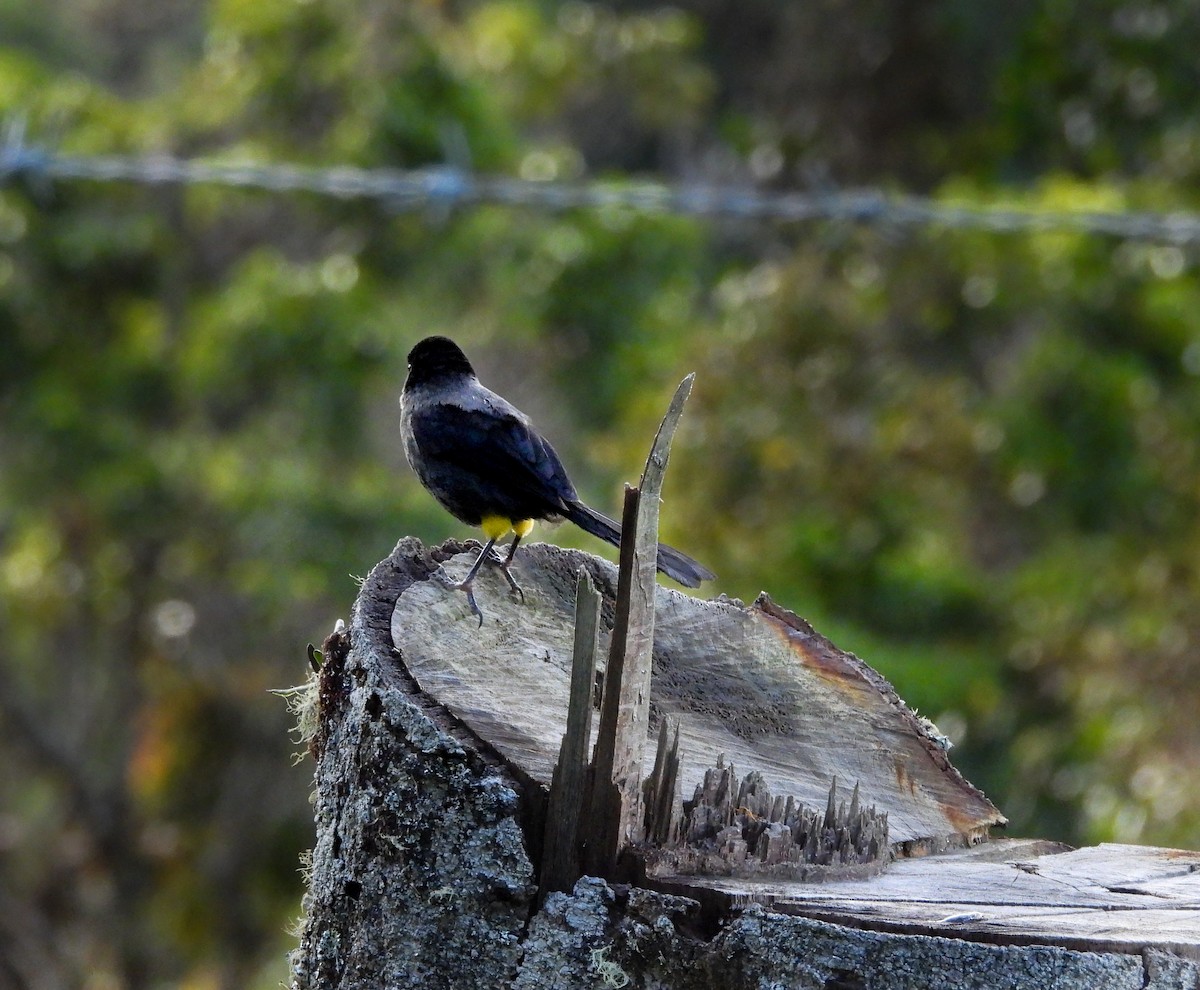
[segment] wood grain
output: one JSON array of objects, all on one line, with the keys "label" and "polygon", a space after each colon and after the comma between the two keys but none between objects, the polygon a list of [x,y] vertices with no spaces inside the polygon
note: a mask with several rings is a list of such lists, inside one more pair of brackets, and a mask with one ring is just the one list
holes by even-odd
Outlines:
[{"label": "wood grain", "polygon": [[[935,850],[979,840],[1005,819],[989,801],[958,774],[939,745],[880,675],[812,630],[806,623],[765,599],[751,606],[729,600],[703,601],[660,586],[657,590],[650,733],[664,714],[677,715],[680,725],[679,788],[686,799],[721,755],[740,772],[761,771],[775,794],[790,795],[807,805],[824,805],[834,775],[847,788],[859,783],[863,801],[888,813],[892,845]],[[606,600],[600,649],[607,649],[615,574],[611,564],[581,553],[536,543],[519,551],[515,568],[525,592],[525,605],[513,600],[500,576],[486,567],[476,581],[476,595],[486,604],[487,621],[478,629],[462,595],[435,580],[414,580],[399,596],[392,618],[393,639],[403,663],[422,690],[504,758],[521,778],[548,786],[564,731],[569,690],[575,576],[580,566],[587,567]],[[451,576],[460,576],[472,560],[469,550],[444,565]],[[646,761],[651,762],[656,748],[647,746]]]},{"label": "wood grain", "polygon": [[1048,846],[1001,840],[974,850],[945,855],[896,861],[888,871],[865,882],[841,881],[807,884],[686,877],[661,878],[647,882],[661,891],[702,898],[712,907],[762,903],[771,910],[891,932],[939,935],[1008,944],[1045,944],[1090,951],[1139,952],[1150,946],[1200,961],[1200,853],[1111,843],[1074,851],[1046,852]]}]

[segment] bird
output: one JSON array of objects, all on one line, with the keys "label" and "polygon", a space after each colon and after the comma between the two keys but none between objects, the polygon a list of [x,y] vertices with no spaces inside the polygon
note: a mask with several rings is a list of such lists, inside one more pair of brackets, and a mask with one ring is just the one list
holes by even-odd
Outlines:
[{"label": "bird", "polygon": [[[417,343],[407,356],[407,375],[400,398],[402,439],[406,459],[420,481],[438,503],[460,522],[481,528],[487,540],[464,579],[452,586],[466,593],[469,606],[482,627],[483,617],[474,596],[473,583],[485,560],[497,564],[513,592],[523,600],[525,595],[509,569],[520,541],[530,534],[536,520],[567,520],[592,535],[619,547],[621,525],[582,502],[552,445],[537,430],[527,416],[501,396],[482,385],[462,349],[447,336],[429,336]],[[660,542],[656,568],[684,586],[695,588],[716,574],[682,552]],[[504,558],[494,549],[497,542],[511,532],[513,537]]]}]

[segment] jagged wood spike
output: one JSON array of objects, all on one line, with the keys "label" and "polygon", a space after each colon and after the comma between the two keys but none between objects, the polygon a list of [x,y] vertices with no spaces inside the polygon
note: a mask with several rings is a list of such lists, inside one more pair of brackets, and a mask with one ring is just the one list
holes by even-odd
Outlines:
[{"label": "jagged wood spike", "polygon": [[590,740],[593,707],[592,700],[599,639],[600,597],[586,571],[581,568],[578,574],[576,589],[575,628],[571,682],[566,726],[552,780],[548,799],[539,895],[543,898],[552,890],[570,891],[581,874],[579,836],[590,768],[587,751]]},{"label": "jagged wood spike", "polygon": [[689,374],[678,386],[653,442],[637,489],[626,487],[618,572],[618,591],[606,682],[617,676],[618,684],[611,692],[606,684],[596,751],[591,816],[596,828],[589,841],[588,866],[603,876],[613,876],[622,853],[644,837],[641,779],[648,724],[656,605],[659,503],[671,445],[695,378]]},{"label": "jagged wood spike", "polygon": [[675,793],[678,777],[678,719],[668,715],[660,724],[659,738],[654,769],[645,786],[646,828],[646,839],[652,843],[661,844],[669,840],[673,825],[677,822],[678,804]]},{"label": "jagged wood spike", "polygon": [[666,832],[663,837],[663,842],[677,838],[680,829],[681,805],[679,798],[679,772],[680,766],[679,743],[679,720],[672,717],[668,720],[673,726],[672,739],[669,747],[666,771],[662,792],[666,806],[666,812],[664,819]]},{"label": "jagged wood spike", "polygon": [[659,793],[665,770],[665,763],[667,758],[668,728],[665,719],[660,722],[654,766],[650,775],[643,783],[643,803],[645,808],[646,820],[645,826],[648,838],[653,831],[654,816],[656,811]]},{"label": "jagged wood spike", "polygon": [[[619,560],[618,583],[614,627],[611,639],[593,765],[593,781],[587,816],[586,869],[598,875],[613,875],[619,854],[628,839],[630,804],[637,804],[641,758],[646,739],[639,723],[638,702],[639,692],[631,683],[639,678],[636,671],[626,677],[626,661],[638,663],[638,651],[629,649],[632,624],[639,620],[630,617],[635,558],[632,541],[625,539],[622,544]],[[640,492],[627,484],[622,517],[622,532],[628,535],[636,530]]]},{"label": "jagged wood spike", "polygon": [[[663,828],[664,815],[656,815],[658,849],[646,851],[648,875],[667,875],[673,865],[677,871],[742,876],[765,874],[775,877],[808,878],[815,867],[826,871],[818,876],[844,875],[867,876],[882,870],[890,860],[885,816],[864,808],[858,782],[848,802],[838,799],[837,781],[832,779],[824,815],[815,809],[807,809],[791,795],[773,795],[763,773],[754,770],[739,779],[733,766],[708,768],[691,801],[681,807],[682,819],[677,827]],[[658,791],[660,797],[668,784],[665,776]],[[666,759],[663,772],[673,764]]]},{"label": "jagged wood spike", "polygon": [[822,828],[826,830],[834,828],[836,824],[836,813],[837,779],[834,775],[831,783],[825,815]]},{"label": "jagged wood spike", "polygon": [[815,827],[808,832],[807,839],[805,846],[805,857],[806,861],[816,863],[817,861],[818,841],[818,833]]},{"label": "jagged wood spike", "polygon": [[731,796],[733,791],[734,775],[734,769],[731,763],[725,769],[721,777],[719,796],[724,814],[723,815],[725,825],[732,825],[734,818],[734,808]]}]

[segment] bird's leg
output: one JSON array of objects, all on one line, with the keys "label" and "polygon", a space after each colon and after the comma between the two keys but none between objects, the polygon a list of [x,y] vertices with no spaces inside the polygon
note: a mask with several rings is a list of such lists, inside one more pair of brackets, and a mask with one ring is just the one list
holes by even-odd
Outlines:
[{"label": "bird's leg", "polygon": [[521,540],[521,534],[515,532],[507,554],[502,561],[497,557],[496,563],[506,579],[512,591],[520,597],[523,605],[525,601],[523,591],[511,573],[509,569],[514,557],[517,547]]},{"label": "bird's leg", "polygon": [[463,580],[453,585],[454,589],[464,591],[467,596],[468,603],[472,613],[478,618],[479,626],[482,627],[483,621],[483,615],[477,604],[473,592],[473,582],[483,562],[492,553],[496,538],[491,538],[481,551],[479,555]]}]

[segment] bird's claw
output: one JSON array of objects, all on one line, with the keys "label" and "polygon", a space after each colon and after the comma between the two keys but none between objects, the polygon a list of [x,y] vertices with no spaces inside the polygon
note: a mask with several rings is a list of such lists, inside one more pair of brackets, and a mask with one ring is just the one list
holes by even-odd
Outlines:
[{"label": "bird's claw", "polygon": [[473,615],[477,617],[480,629],[483,624],[483,614],[476,601],[473,591],[473,586],[471,582],[460,582],[453,585],[453,588],[465,592],[470,610]]},{"label": "bird's claw", "polygon": [[521,603],[525,604],[525,597],[522,589],[510,572],[509,567],[509,562],[505,561],[497,564],[498,568],[504,576],[509,586],[510,590],[516,594],[520,599]]},{"label": "bird's claw", "polygon": [[509,582],[509,590],[516,593],[521,600],[521,604],[524,605],[524,593],[517,581],[509,569],[509,565],[513,562],[511,557],[507,557],[502,560],[497,560],[496,567],[499,572],[504,575],[504,580]]},{"label": "bird's claw", "polygon": [[478,628],[482,628],[483,622],[483,614],[476,602],[472,589],[468,588],[466,592],[468,603],[471,610],[472,614],[476,616],[478,621]]},{"label": "bird's claw", "polygon": [[[476,601],[473,590],[473,581],[477,568],[473,567],[467,578],[462,581],[453,581],[442,566],[435,573],[437,580],[447,588],[462,591],[466,594],[471,613],[477,618],[481,628],[483,623],[483,615]],[[512,555],[502,556],[489,547],[485,558],[489,563],[493,564],[501,571],[511,591],[519,597],[521,603],[526,604],[523,590],[510,572],[510,566],[512,562]]]},{"label": "bird's claw", "polygon": [[482,627],[483,621],[483,615],[476,601],[473,590],[473,581],[456,581],[450,577],[443,567],[439,567],[434,573],[435,579],[444,587],[450,590],[461,591],[465,593],[471,613],[478,619],[479,626]]}]

